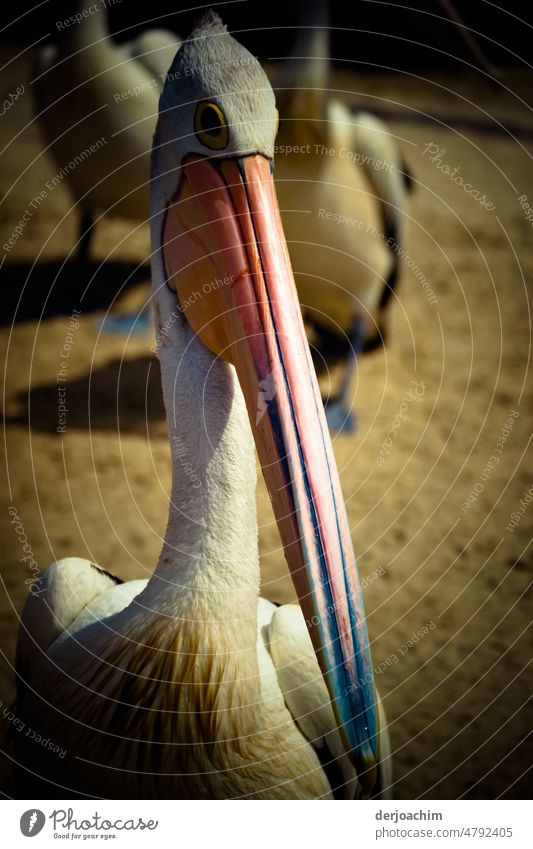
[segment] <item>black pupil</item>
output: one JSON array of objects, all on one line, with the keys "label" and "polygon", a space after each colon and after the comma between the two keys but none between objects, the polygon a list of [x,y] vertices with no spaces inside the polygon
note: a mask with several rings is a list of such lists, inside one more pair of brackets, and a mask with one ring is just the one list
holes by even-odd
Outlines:
[{"label": "black pupil", "polygon": [[201,114],[200,121],[202,129],[208,135],[215,137],[219,136],[222,130],[222,124],[219,116],[213,107],[210,106],[203,109]]}]

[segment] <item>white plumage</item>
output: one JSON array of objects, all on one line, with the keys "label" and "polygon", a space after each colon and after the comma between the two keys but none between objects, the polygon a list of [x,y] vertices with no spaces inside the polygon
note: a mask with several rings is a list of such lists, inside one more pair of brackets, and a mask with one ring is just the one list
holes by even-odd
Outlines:
[{"label": "white plumage", "polygon": [[347,359],[346,373],[337,397],[331,400],[327,418],[334,429],[352,428],[350,379],[355,359],[366,348],[381,344],[386,334],[386,312],[393,300],[399,274],[399,249],[404,247],[408,201],[411,180],[397,139],[384,122],[365,111],[352,111],[330,92],[329,32],[325,3],[316,1],[302,8],[302,28],[291,57],[276,80],[280,125],[277,141],[276,182],[280,206],[303,313],[319,333],[326,331],[341,340],[337,347]]}]

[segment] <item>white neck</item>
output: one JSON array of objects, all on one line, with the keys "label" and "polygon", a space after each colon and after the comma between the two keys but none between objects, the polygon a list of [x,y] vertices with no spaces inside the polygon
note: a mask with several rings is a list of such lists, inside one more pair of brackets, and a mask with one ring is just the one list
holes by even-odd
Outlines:
[{"label": "white neck", "polygon": [[195,336],[179,310],[176,296],[165,284],[160,255],[153,258],[153,294],[157,344],[172,460],[172,488],[167,529],[158,565],[147,587],[151,607],[200,620],[233,621],[241,619],[252,625],[254,636],[259,579],[259,566],[255,493],[256,479],[255,452],[243,396],[233,367],[212,355]]}]

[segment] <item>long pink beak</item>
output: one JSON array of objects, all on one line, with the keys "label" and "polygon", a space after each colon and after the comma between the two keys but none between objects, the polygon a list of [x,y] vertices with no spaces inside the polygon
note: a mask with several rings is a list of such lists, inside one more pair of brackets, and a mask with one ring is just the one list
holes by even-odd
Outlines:
[{"label": "long pink beak", "polygon": [[[258,154],[237,160],[190,157],[183,166],[179,191],[166,213],[163,236],[163,249],[168,282],[177,291],[185,316],[209,349],[231,361],[237,370],[265,480],[268,487],[290,571],[344,740],[365,791],[370,794],[377,778],[378,717],[371,658],[362,599],[345,506],[321,398],[307,342],[279,212],[269,160]],[[209,286],[214,279],[226,281],[223,285]],[[195,288],[200,298],[190,297]]]}]

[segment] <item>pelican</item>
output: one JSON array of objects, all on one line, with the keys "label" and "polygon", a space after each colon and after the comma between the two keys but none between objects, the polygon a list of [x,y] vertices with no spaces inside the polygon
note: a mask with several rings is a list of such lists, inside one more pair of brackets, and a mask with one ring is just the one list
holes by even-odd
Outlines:
[{"label": "pelican", "polygon": [[[93,5],[88,15],[85,2],[78,0],[73,6],[74,14],[66,20],[57,22],[57,44],[45,46],[38,55],[34,85],[38,119],[61,178],[63,172],[81,213],[77,255],[80,260],[88,259],[95,215],[107,214],[140,221],[147,221],[149,207],[149,177],[151,142],[157,116],[158,100],[166,73],[180,43],[174,33],[161,29],[148,30],[123,45],[115,44],[107,29],[105,6]],[[97,150],[89,151],[92,143]]]},{"label": "pelican", "polygon": [[[72,557],[55,563],[36,581],[23,612],[18,647],[18,712],[30,729],[37,729],[42,743],[18,734],[16,752],[18,792],[27,797],[212,798],[314,799],[386,795],[391,785],[390,754],[385,717],[376,693],[360,587],[340,483],[293,280],[272,177],[276,111],[271,85],[255,58],[229,35],[218,16],[207,12],[179,50],[162,93],[152,155],[151,198],[152,280],[156,336],[172,461],[172,485],[167,528],[159,561],[149,580],[123,583],[93,563]],[[300,605],[277,607],[260,597],[254,442],[259,458]],[[187,80],[182,72],[192,66],[204,69]]]},{"label": "pelican", "polygon": [[323,335],[346,341],[346,364],[339,390],[328,402],[326,413],[331,429],[349,431],[355,428],[355,418],[351,410],[351,378],[357,357],[365,348],[370,349],[380,343],[385,333],[386,310],[397,282],[400,249],[404,247],[406,212],[411,179],[395,137],[380,119],[365,111],[353,112],[329,92],[329,29],[327,25],[327,5],[321,0],[313,0],[302,8],[302,27],[291,57],[276,83],[280,125],[276,148],[276,186],[300,301],[307,320]]}]

